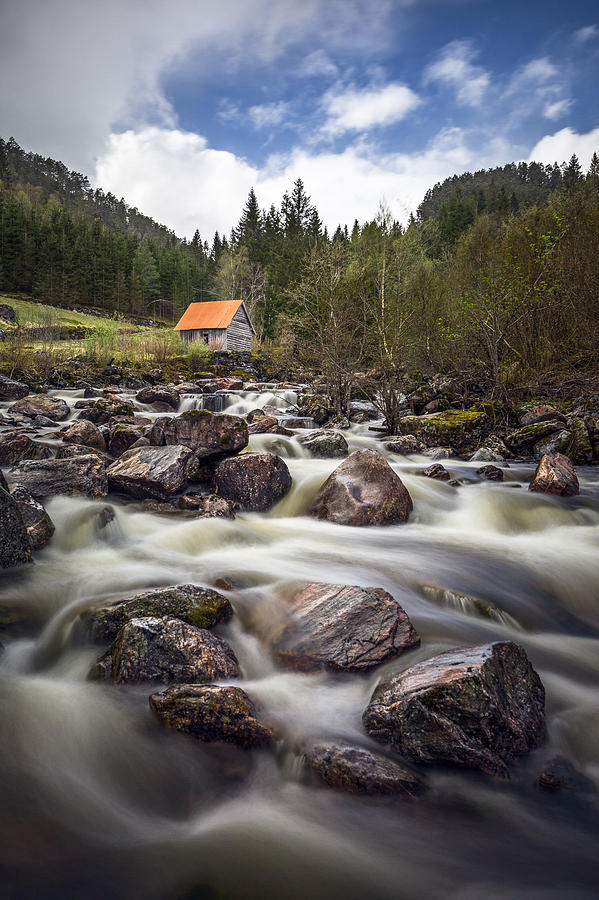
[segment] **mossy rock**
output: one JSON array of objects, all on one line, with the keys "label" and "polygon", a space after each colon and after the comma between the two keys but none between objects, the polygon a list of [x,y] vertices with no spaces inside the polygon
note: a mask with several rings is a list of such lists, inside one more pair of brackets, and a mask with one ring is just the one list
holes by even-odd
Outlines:
[{"label": "mossy rock", "polygon": [[121,627],[131,619],[149,616],[173,616],[199,628],[207,629],[229,620],[234,612],[227,598],[215,591],[189,584],[156,589],[117,601],[111,604],[86,610],[79,617],[76,630],[92,643],[106,643],[112,641]]},{"label": "mossy rock", "polygon": [[478,409],[460,410],[450,409],[437,413],[421,416],[411,416],[403,417],[399,423],[400,434],[412,435],[428,447],[445,446],[451,446],[457,453],[464,453],[474,450],[478,445],[486,429],[488,421],[485,413]]},{"label": "mossy rock", "polygon": [[530,453],[535,445],[564,430],[564,425],[562,421],[556,420],[549,420],[528,425],[518,429],[505,437],[505,443],[514,453]]}]

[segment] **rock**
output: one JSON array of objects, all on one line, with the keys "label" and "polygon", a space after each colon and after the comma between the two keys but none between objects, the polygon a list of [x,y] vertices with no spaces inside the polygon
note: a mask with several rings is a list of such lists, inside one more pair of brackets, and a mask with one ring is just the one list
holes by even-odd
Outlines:
[{"label": "rock", "polygon": [[248,429],[249,434],[276,433],[279,426],[278,417],[262,415],[264,416],[257,415],[253,417]]},{"label": "rock", "polygon": [[131,619],[121,628],[112,646],[112,679],[115,684],[151,682],[202,683],[240,677],[240,672],[236,656],[228,644],[207,630],[198,628],[177,618],[169,617],[142,617]]},{"label": "rock", "polygon": [[564,417],[555,407],[548,405],[524,404],[521,408],[521,413],[519,423],[521,427],[532,425],[550,420],[555,421],[565,421]]},{"label": "rock", "polygon": [[10,408],[11,413],[16,414],[24,415],[32,418],[39,415],[45,416],[55,421],[61,421],[67,418],[70,412],[69,408],[65,401],[57,398],[44,395],[36,395],[17,400]]},{"label": "rock", "polygon": [[214,471],[214,488],[219,495],[239,505],[241,509],[257,511],[267,510],[288,493],[293,482],[287,466],[282,458],[268,453],[248,453],[226,459],[220,462]]},{"label": "rock", "polygon": [[103,453],[87,446],[76,444],[65,444],[57,446],[55,459],[71,459],[76,457],[92,455],[99,459],[106,464],[112,463],[112,460],[106,452]]},{"label": "rock", "polygon": [[128,449],[107,471],[108,482],[110,490],[141,498],[150,497],[160,499],[165,499],[180,490],[193,475],[197,462],[193,452],[188,447],[174,445],[166,447],[145,446]]},{"label": "rock", "polygon": [[25,384],[2,375],[0,375],[0,401],[4,401],[25,398],[29,393],[29,387]]},{"label": "rock", "polygon": [[198,628],[209,629],[232,618],[233,611],[229,601],[216,591],[190,584],[182,584],[148,591],[101,606],[88,609],[78,617],[78,631],[84,635],[86,639],[94,643],[111,642],[124,624],[134,618],[171,616],[182,620]]},{"label": "rock", "polygon": [[450,473],[445,468],[441,463],[435,463],[422,470],[421,474],[426,477],[443,481],[449,481],[451,477]]},{"label": "rock", "polygon": [[274,731],[259,720],[256,706],[244,690],[234,686],[202,685],[192,684],[175,686],[149,696],[150,707],[166,727],[190,734],[202,742],[215,742],[230,743],[246,748],[269,746],[274,742]]},{"label": "rock", "polygon": [[247,422],[239,416],[212,413],[207,410],[190,410],[177,417],[157,423],[150,436],[151,444],[182,445],[191,448],[199,459],[210,458],[218,459],[238,452],[247,446],[249,438]]},{"label": "rock", "polygon": [[476,474],[485,479],[498,482],[502,482],[504,477],[502,469],[493,465],[485,465],[476,470]]},{"label": "rock", "polygon": [[507,447],[502,440],[494,436],[489,436],[481,446],[470,457],[470,461],[489,462],[500,462],[505,460],[510,454]]},{"label": "rock", "polygon": [[549,438],[545,438],[535,444],[532,453],[535,459],[539,460],[545,455],[553,455],[557,453],[563,453],[568,456],[567,451],[571,444],[572,436],[571,431],[565,430],[551,434]]},{"label": "rock", "polygon": [[118,418],[133,419],[135,410],[131,403],[112,397],[108,397],[99,400],[91,407],[81,410],[79,414],[79,419],[85,419],[97,425],[102,425],[107,423],[111,418]]},{"label": "rock", "polygon": [[563,789],[592,794],[596,793],[597,789],[593,781],[575,769],[573,765],[565,758],[558,756],[552,759],[544,768],[537,781],[538,786],[546,790],[553,791]]},{"label": "rock", "polygon": [[394,439],[385,444],[385,448],[390,452],[405,455],[421,454],[425,449],[425,445],[413,435],[408,434]]},{"label": "rock", "polygon": [[141,446],[149,446],[149,441],[143,437],[142,427],[132,424],[119,422],[110,426],[108,440],[108,449],[110,454],[114,457],[119,457],[128,450],[135,446],[138,446],[138,441],[143,438],[145,443]]},{"label": "rock", "polygon": [[299,442],[309,451],[312,456],[322,458],[333,458],[344,457],[348,455],[348,443],[339,431],[329,430],[320,430],[298,437]]},{"label": "rock", "polygon": [[5,466],[9,466],[17,464],[22,460],[35,459],[46,459],[52,456],[52,452],[49,447],[33,440],[27,435],[21,431],[9,431],[0,435],[0,465]]},{"label": "rock", "polygon": [[297,404],[301,417],[312,419],[316,425],[323,425],[329,419],[335,415],[336,411],[328,398],[322,395],[311,393],[303,393],[298,396]]},{"label": "rock", "polygon": [[434,460],[445,459],[450,459],[454,454],[454,450],[450,447],[437,447],[435,448],[431,448],[425,449],[421,454],[425,456]]},{"label": "rock", "polygon": [[564,430],[564,425],[562,421],[556,420],[546,420],[520,428],[505,437],[505,442],[509,449],[515,453],[523,455],[532,453],[532,449],[534,445]]},{"label": "rock", "polygon": [[422,410],[422,414],[426,415],[440,412],[445,411],[449,407],[449,403],[443,398],[436,398],[426,404]]},{"label": "rock", "polygon": [[8,479],[11,484],[18,484],[28,489],[37,500],[60,494],[83,495],[94,497],[106,496],[107,491],[106,469],[103,461],[96,455],[89,453],[69,458],[25,461],[9,473]]},{"label": "rock", "polygon": [[538,465],[532,480],[529,485],[528,491],[564,496],[573,496],[579,494],[579,484],[574,467],[567,457],[559,453],[553,456],[549,455],[544,455]]},{"label": "rock", "polygon": [[208,495],[193,495],[193,499],[188,495],[183,495],[176,501],[180,509],[192,509],[196,511],[198,518],[220,518],[235,519],[235,507],[232,502],[215,494]]},{"label": "rock", "polygon": [[275,624],[267,639],[274,658],[285,667],[303,671],[319,671],[325,669],[336,671],[367,671],[419,644],[420,639],[405,612],[389,593],[380,588],[361,588],[356,586],[314,583],[300,586],[286,601],[284,618],[281,623]]},{"label": "rock", "polygon": [[573,417],[568,419],[568,427],[570,430],[570,439],[563,451],[575,465],[586,465],[591,463],[593,458],[593,449],[588,428],[583,418],[579,417]]},{"label": "rock", "polygon": [[8,568],[18,566],[31,561],[31,547],[25,524],[16,501],[8,492],[0,487],[0,568]]},{"label": "rock", "polygon": [[325,785],[345,792],[373,795],[396,795],[413,797],[423,792],[425,788],[425,782],[421,775],[401,762],[365,748],[340,742],[331,743],[323,742],[304,748],[303,753],[306,766],[316,774]]},{"label": "rock", "polygon": [[4,303],[0,303],[0,318],[6,321],[11,322],[16,322],[16,313],[13,307]]},{"label": "rock", "polygon": [[360,526],[371,525],[388,525],[406,521],[413,507],[411,497],[402,482],[381,454],[373,450],[366,449],[353,452],[348,459],[340,464],[323,484],[312,504],[310,514],[315,517],[344,525]]},{"label": "rock", "polygon": [[486,773],[508,777],[507,764],[512,758],[537,746],[544,740],[545,730],[543,685],[522,648],[513,642],[508,641],[449,651],[419,663],[381,683],[375,690],[363,717],[364,726],[371,737],[391,747],[407,759],[424,764],[445,764],[481,770]]},{"label": "rock", "polygon": [[73,422],[61,435],[63,442],[76,444],[92,448],[100,451],[106,453],[106,443],[100,429],[90,421],[78,419]]},{"label": "rock", "polygon": [[398,421],[398,430],[405,435],[412,435],[428,447],[452,446],[458,454],[463,454],[476,449],[487,426],[487,418],[485,413],[477,409],[463,410],[450,409],[445,411],[429,415],[415,416],[405,416]]},{"label": "rock", "polygon": [[33,550],[38,550],[42,548],[48,543],[55,531],[55,526],[44,508],[25,487],[18,485],[11,494],[19,509]]},{"label": "rock", "polygon": [[370,421],[380,420],[383,417],[381,411],[374,406],[371,402],[363,401],[351,401],[349,408],[349,420],[358,424],[364,424]]},{"label": "rock", "polygon": [[179,391],[173,388],[162,387],[155,387],[154,386],[144,388],[137,393],[136,397],[136,401],[143,404],[166,403],[172,410],[177,410],[180,400],[180,395]]},{"label": "rock", "polygon": [[407,399],[411,407],[417,415],[421,414],[426,405],[434,400],[436,396],[436,390],[428,384],[420,384],[415,390],[408,394]]},{"label": "rock", "polygon": [[328,429],[333,429],[350,430],[351,424],[347,416],[341,414],[337,414],[330,419],[327,424]]}]

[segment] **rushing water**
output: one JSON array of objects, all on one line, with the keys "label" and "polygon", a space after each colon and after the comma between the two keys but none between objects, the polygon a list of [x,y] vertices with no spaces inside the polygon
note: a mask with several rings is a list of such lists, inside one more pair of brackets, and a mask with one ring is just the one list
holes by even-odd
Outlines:
[{"label": "rushing water", "polygon": [[[56,496],[47,506],[57,533],[32,566],[4,578],[3,598],[35,606],[46,624],[31,637],[8,637],[0,665],[0,856],[3,868],[2,897],[62,900],[214,898],[324,898],[460,898],[547,898],[563,900],[597,897],[599,826],[597,797],[591,792],[542,793],[534,784],[547,758],[563,754],[585,775],[599,783],[599,472],[580,469],[581,496],[565,500],[531,494],[525,488],[533,466],[511,464],[501,485],[476,480],[474,464],[448,460],[445,466],[464,483],[456,488],[419,476],[424,458],[387,456],[415,499],[409,524],[384,528],[348,528],[310,519],[305,513],[319,486],[339,461],[310,459],[295,437],[253,436],[251,446],[283,455],[293,476],[293,491],[269,514],[241,514],[235,520],[171,518],[140,511],[139,505],[114,502],[115,520],[99,531],[95,514],[108,502]],[[507,638],[523,644],[547,690],[548,744],[514,765],[509,783],[446,769],[428,771],[429,792],[416,802],[344,796],[306,781],[296,742],[306,737],[341,737],[366,743],[360,716],[381,673],[401,669],[447,648]],[[237,616],[219,632],[233,645],[242,666],[244,686],[285,736],[275,753],[228,753],[160,729],[147,706],[148,688],[118,689],[85,680],[98,651],[73,642],[70,627],[80,611],[100,601],[154,586],[186,582],[212,586],[222,577],[242,586],[230,594]],[[289,673],[277,669],[248,626],[275,613],[273,597],[282,585],[300,579],[384,587],[403,605],[422,638],[422,647],[367,676]],[[228,409],[238,413],[268,403],[285,409],[293,395],[234,395]],[[364,426],[346,433],[351,447],[383,447]],[[455,594],[474,596],[484,602],[487,614]],[[74,392],[60,394],[73,403]]]}]

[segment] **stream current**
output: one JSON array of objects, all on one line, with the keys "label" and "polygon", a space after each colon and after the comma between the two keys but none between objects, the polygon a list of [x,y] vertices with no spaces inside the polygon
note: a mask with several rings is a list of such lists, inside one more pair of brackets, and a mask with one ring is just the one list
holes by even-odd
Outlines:
[{"label": "stream current", "polygon": [[[256,435],[249,447],[283,455],[293,477],[292,491],[268,514],[242,513],[234,520],[166,517],[113,497],[100,501],[58,496],[46,505],[57,531],[35,563],[2,578],[2,599],[31,604],[42,611],[44,626],[30,637],[3,636],[5,651],[0,660],[0,892],[11,900],[201,900],[412,898],[585,900],[596,897],[599,878],[599,802],[592,790],[543,792],[535,782],[549,758],[564,756],[592,781],[599,784],[599,469],[578,469],[581,495],[568,501],[526,491],[534,465],[510,464],[501,485],[476,479],[477,464],[450,459],[443,464],[464,483],[455,487],[417,475],[430,459],[389,455],[365,425],[345,433],[351,450],[370,446],[384,453],[411,493],[415,509],[407,524],[381,528],[350,528],[312,519],[305,514],[318,488],[340,461],[310,458],[294,436]],[[307,780],[297,744],[306,738],[340,738],[371,746],[361,727],[361,715],[381,675],[401,670],[448,648],[512,639],[523,645],[547,690],[547,744],[513,764],[509,782],[437,767],[425,771],[429,790],[415,802],[344,795]],[[218,631],[235,649],[244,675],[241,683],[285,737],[275,752],[231,755],[159,727],[148,709],[149,687],[118,689],[86,680],[99,649],[79,645],[71,637],[72,622],[84,608],[148,588],[187,582],[212,587],[220,577],[242,586],[229,594],[237,615]],[[247,624],[269,611],[276,591],[297,580],[384,587],[403,606],[422,639],[421,647],[366,675],[300,674],[278,669]],[[226,411],[239,414],[268,402],[284,410],[293,394],[232,394]],[[96,513],[110,504],[116,516],[103,530],[95,528]],[[80,392],[54,392],[72,405]],[[193,407],[195,399],[184,396],[180,409]]]}]

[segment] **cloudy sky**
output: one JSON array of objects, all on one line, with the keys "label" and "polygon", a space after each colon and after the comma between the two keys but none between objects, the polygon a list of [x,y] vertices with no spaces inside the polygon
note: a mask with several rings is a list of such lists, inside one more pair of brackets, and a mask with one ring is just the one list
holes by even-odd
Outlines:
[{"label": "cloudy sky", "polygon": [[562,162],[576,152],[585,167],[599,142],[599,8],[589,0],[370,0],[0,0],[0,135],[13,136],[23,147],[61,160],[182,235],[191,236],[197,227],[206,239],[235,225],[252,185],[262,206],[279,202],[283,192],[300,176],[328,226],[372,218],[382,198],[401,221],[418,205],[426,189],[449,175],[521,159]]}]

